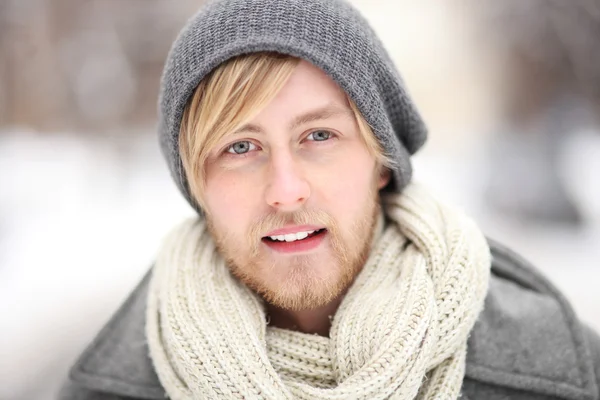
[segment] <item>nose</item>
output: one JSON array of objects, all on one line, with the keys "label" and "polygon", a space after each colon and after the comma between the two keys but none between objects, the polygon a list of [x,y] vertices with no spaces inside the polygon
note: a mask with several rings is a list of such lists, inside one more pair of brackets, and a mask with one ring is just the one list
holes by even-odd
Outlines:
[{"label": "nose", "polygon": [[310,186],[299,163],[289,154],[280,154],[272,157],[268,170],[268,183],[266,188],[265,199],[270,206],[280,211],[289,212],[294,211],[303,206],[310,196]]}]

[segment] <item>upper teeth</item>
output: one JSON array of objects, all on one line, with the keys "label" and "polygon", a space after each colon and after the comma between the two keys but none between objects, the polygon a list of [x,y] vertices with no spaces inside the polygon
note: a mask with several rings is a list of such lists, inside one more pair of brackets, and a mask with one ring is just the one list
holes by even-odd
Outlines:
[{"label": "upper teeth", "polygon": [[270,236],[269,237],[273,240],[283,241],[290,242],[298,240],[301,240],[305,238],[312,233],[316,231],[314,230],[310,231],[309,231],[293,233],[284,235]]}]

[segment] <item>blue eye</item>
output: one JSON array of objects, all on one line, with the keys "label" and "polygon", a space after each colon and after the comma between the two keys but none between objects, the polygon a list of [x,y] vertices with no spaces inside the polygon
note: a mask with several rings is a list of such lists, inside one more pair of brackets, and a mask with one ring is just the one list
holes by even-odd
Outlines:
[{"label": "blue eye", "polygon": [[249,141],[240,141],[234,143],[228,147],[227,146],[226,152],[232,154],[244,154],[257,147],[254,144]]},{"label": "blue eye", "polygon": [[307,137],[308,139],[312,134],[313,138],[308,140],[319,141],[324,141],[328,140],[331,136],[331,132],[323,130],[318,130],[310,133]]}]

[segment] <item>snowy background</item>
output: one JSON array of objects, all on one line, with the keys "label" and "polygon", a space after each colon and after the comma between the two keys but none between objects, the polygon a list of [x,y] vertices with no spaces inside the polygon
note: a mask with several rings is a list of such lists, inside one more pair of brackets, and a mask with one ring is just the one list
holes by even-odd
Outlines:
[{"label": "snowy background", "polygon": [[[0,400],[51,400],[71,364],[150,266],[163,236],[179,220],[194,213],[175,189],[159,152],[152,119],[132,111],[137,119],[121,116],[128,102],[146,101],[154,107],[156,87],[142,92],[141,74],[125,59],[109,61],[86,59],[74,73],[76,89],[68,96],[74,103],[52,111],[77,110],[84,118],[64,117],[68,123],[43,120],[43,115],[25,112],[33,100],[10,92],[17,81],[0,80],[0,108],[4,103],[6,123],[0,124],[0,318]],[[473,27],[467,23],[460,7],[442,7],[436,2],[387,1],[354,1],[371,20],[390,49],[431,130],[429,144],[414,158],[415,176],[449,202],[456,204],[477,220],[489,236],[502,241],[534,263],[567,296],[582,319],[600,331],[600,164],[600,132],[584,128],[570,133],[558,156],[560,176],[582,215],[582,224],[535,223],[515,215],[501,214],[486,201],[485,191],[494,167],[488,157],[495,151],[490,135],[496,125],[495,98],[495,70],[489,56],[476,44]],[[114,43],[106,31],[98,27],[98,43]],[[115,13],[109,1],[99,2],[106,18]],[[10,9],[16,21],[24,4],[45,3],[28,1]],[[173,17],[173,25],[181,24],[189,6]],[[67,57],[87,52],[84,47],[66,52]],[[7,64],[0,63],[0,78],[7,78]],[[116,106],[110,99],[115,95],[124,102]],[[153,56],[160,61],[165,49]],[[97,121],[114,121],[109,127]],[[41,57],[39,48],[30,54]],[[98,61],[103,68],[90,68]]]}]

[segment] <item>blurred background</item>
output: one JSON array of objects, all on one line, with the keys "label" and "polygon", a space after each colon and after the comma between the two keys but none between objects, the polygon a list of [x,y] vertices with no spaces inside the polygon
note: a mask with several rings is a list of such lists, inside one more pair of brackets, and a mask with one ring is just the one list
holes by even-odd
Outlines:
[{"label": "blurred background", "polygon": [[[0,0],[0,309],[0,400],[53,399],[71,364],[149,267],[166,231],[193,212],[176,191],[159,152],[155,129],[159,78],[170,44],[183,24],[203,2],[196,0]],[[600,0],[503,0],[420,0],[353,0],[373,24],[393,56],[431,131],[427,146],[415,157],[415,176],[448,201],[456,204],[476,219],[488,236],[502,241],[529,259],[561,289],[584,321],[600,331],[600,132],[597,119],[600,99]]]}]

